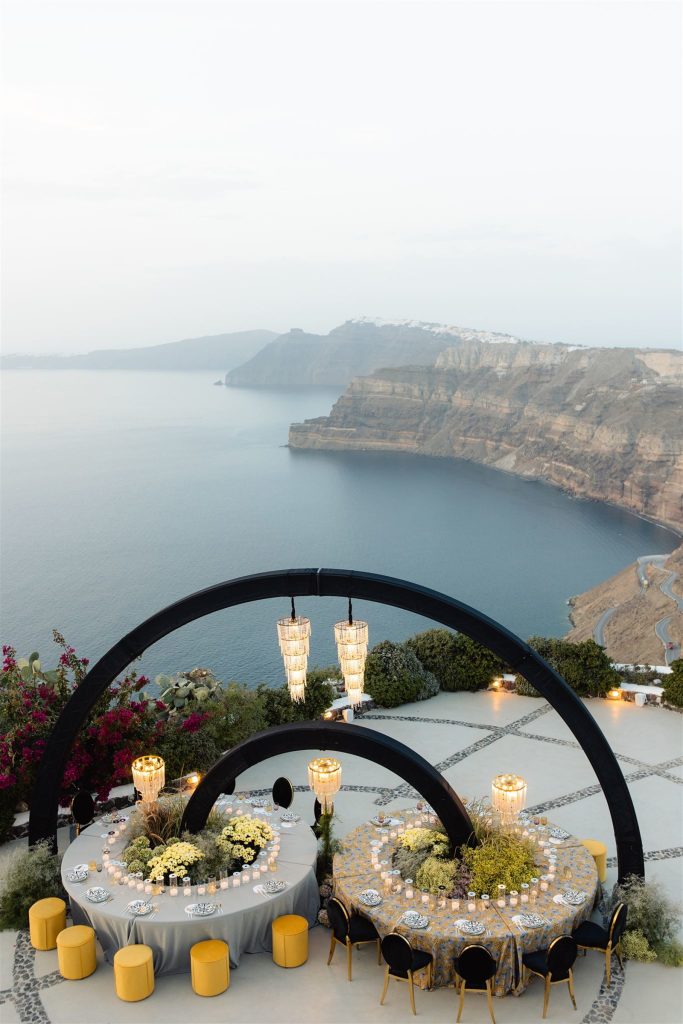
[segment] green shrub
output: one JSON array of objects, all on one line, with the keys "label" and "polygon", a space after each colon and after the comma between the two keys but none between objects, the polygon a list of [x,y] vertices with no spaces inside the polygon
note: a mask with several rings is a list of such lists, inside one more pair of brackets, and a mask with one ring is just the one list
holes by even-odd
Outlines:
[{"label": "green shrub", "polygon": [[226,751],[268,726],[262,698],[258,692],[235,682],[230,682],[221,692],[212,707],[208,728],[220,751]]},{"label": "green shrub", "polygon": [[660,884],[653,882],[646,882],[641,878],[631,874],[622,885],[615,885],[610,902],[611,909],[619,902],[625,903],[627,908],[627,926],[629,930],[641,932],[651,946],[655,947],[669,942],[676,937],[679,925],[679,911],[664,892]]},{"label": "green shrub", "polygon": [[19,929],[28,927],[28,911],[32,904],[38,900],[49,897],[67,898],[62,885],[60,872],[61,856],[51,853],[49,843],[37,843],[33,848],[18,851],[11,855],[6,871],[5,882],[0,898],[0,929]]},{"label": "green shrub", "polygon": [[313,829],[318,841],[318,846],[316,864],[316,876],[320,882],[332,873],[334,855],[342,850],[342,842],[335,836],[334,823],[335,814],[333,810],[332,813],[322,814]]},{"label": "green shrub", "polygon": [[683,659],[676,659],[671,665],[672,673],[664,678],[662,682],[664,690],[663,699],[668,703],[677,707],[683,707]]},{"label": "green shrub", "polygon": [[431,854],[431,850],[428,848],[417,849],[413,850],[399,847],[395,851],[392,859],[393,867],[399,870],[402,878],[416,881],[418,873],[423,863]]},{"label": "green shrub", "polygon": [[444,629],[433,629],[417,635],[406,641],[406,645],[416,654],[423,666],[436,677],[442,690],[451,691],[474,691],[487,687],[495,676],[500,675],[505,669],[504,663],[494,654],[485,647],[463,634],[454,633]]},{"label": "green shrub", "polygon": [[17,800],[17,795],[14,787],[10,787],[5,789],[0,789],[0,843],[5,841],[10,838],[12,827],[14,822]]},{"label": "green shrub", "polygon": [[172,713],[185,712],[201,705],[204,711],[206,704],[218,698],[221,692],[221,684],[211,670],[203,668],[196,668],[177,673],[171,677],[164,675],[158,675],[155,680],[160,691],[160,698],[167,706]]},{"label": "green shrub", "polygon": [[515,692],[519,695],[540,698],[542,695],[537,689],[522,676],[517,675],[515,681]]},{"label": "green shrub", "polygon": [[683,966],[683,944],[679,941],[674,939],[670,941],[656,944],[654,948],[659,962],[666,966],[675,967],[679,967]]},{"label": "green shrub", "polygon": [[210,730],[206,725],[193,729],[187,729],[182,721],[174,718],[168,721],[163,735],[158,743],[158,753],[164,758],[166,781],[170,782],[194,771],[205,772],[215,764],[222,752]]},{"label": "green shrub", "polygon": [[305,699],[301,702],[292,702],[287,685],[277,688],[272,688],[262,684],[257,690],[264,712],[266,726],[270,727],[293,722],[314,720],[321,717],[337,697],[335,686],[326,680],[342,678],[339,671],[335,666],[324,668],[315,668],[308,672],[305,691]]},{"label": "green shrub", "polygon": [[438,682],[433,674],[425,669],[414,652],[407,645],[395,643],[391,641],[383,641],[371,650],[366,661],[365,678],[365,690],[380,707],[395,707],[405,703],[426,699],[438,693]]},{"label": "green shrub", "polygon": [[428,856],[419,868],[415,877],[415,881],[418,887],[433,894],[438,894],[443,887],[447,894],[451,894],[456,874],[456,862],[433,856]]},{"label": "green shrub", "polygon": [[657,954],[650,946],[645,936],[641,930],[637,929],[629,929],[624,932],[621,942],[622,950],[624,958],[628,960],[633,960],[641,962],[654,962],[657,958]]},{"label": "green shrub", "polygon": [[560,674],[571,688],[580,696],[603,696],[609,689],[620,685],[620,677],[604,649],[591,639],[576,643],[562,639],[533,636],[529,638],[529,645]]}]

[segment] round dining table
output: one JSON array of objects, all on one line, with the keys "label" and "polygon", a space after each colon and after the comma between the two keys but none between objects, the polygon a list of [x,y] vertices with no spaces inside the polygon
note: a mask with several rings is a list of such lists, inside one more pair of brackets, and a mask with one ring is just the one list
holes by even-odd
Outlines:
[{"label": "round dining table", "polygon": [[[171,896],[167,885],[163,894],[150,896],[115,882],[105,869],[90,871],[83,882],[69,881],[68,875],[78,865],[103,865],[103,847],[109,850],[111,859],[117,860],[128,841],[125,832],[108,845],[112,824],[104,820],[95,821],[68,846],[62,861],[62,881],[69,897],[73,923],[93,926],[107,961],[112,962],[117,950],[126,945],[142,943],[152,947],[155,975],[190,972],[190,948],[197,942],[208,939],[223,939],[229,946],[231,967],[238,967],[242,953],[272,952],[271,923],[277,916],[291,914],[302,915],[312,927],[319,911],[319,888],[315,873],[317,841],[309,825],[301,819],[295,823],[283,822],[274,814],[269,823],[279,826],[281,843],[276,870],[238,887],[219,888],[215,894],[198,896],[195,884],[191,896],[184,896],[181,884],[178,895]],[[190,916],[184,908],[199,901],[217,903],[217,910],[209,917]],[[136,917],[127,908],[129,903],[137,898],[150,899],[154,909],[148,916]],[[86,896],[87,889],[98,886],[107,889],[111,895],[105,903],[91,903]],[[274,895],[266,895],[259,887],[271,878],[286,882],[284,890]]]},{"label": "round dining table", "polygon": [[[412,899],[406,898],[406,886],[398,874],[390,875],[387,882],[392,888],[387,892],[379,870],[372,868],[371,853],[382,841],[380,859],[389,865],[382,870],[392,870],[391,857],[397,841],[391,834],[414,821],[419,812],[412,809],[393,813],[387,824],[366,823],[349,833],[343,840],[343,849],[334,858],[334,892],[349,910],[369,918],[375,925],[381,938],[394,931],[406,936],[414,948],[431,953],[434,959],[434,987],[453,986],[456,980],[453,960],[468,945],[479,943],[487,947],[498,963],[493,983],[495,995],[520,994],[526,986],[522,968],[522,954],[546,948],[558,936],[570,933],[592,913],[598,886],[597,870],[592,856],[577,838],[569,835],[562,841],[550,839],[546,830],[542,832],[546,848],[555,849],[557,866],[554,880],[544,882],[548,889],[539,890],[536,899],[511,907],[508,895],[502,908],[497,905],[498,893],[492,894],[487,910],[483,908],[478,894],[474,912],[468,912],[468,898],[460,899],[457,908],[449,897],[441,907],[439,897],[430,896],[428,904],[422,900],[425,894],[414,885]],[[430,920],[426,928],[411,928],[401,921],[402,914],[413,909]],[[567,905],[562,894],[569,888],[582,891],[586,897],[580,906]],[[475,920],[485,927],[485,933],[477,936],[462,933],[462,920]],[[361,901],[361,893],[370,887],[381,895],[381,903],[370,908]],[[548,873],[548,860],[541,846],[537,846],[536,863],[539,878]],[[518,920],[519,915],[532,912],[540,916],[544,923],[537,927],[526,927]],[[419,974],[415,980],[424,986],[427,980]],[[400,893],[391,891],[400,884]]]}]

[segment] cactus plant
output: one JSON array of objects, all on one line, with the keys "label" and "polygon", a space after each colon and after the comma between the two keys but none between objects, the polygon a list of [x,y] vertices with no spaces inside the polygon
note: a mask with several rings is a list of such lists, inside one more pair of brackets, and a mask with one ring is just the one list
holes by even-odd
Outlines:
[{"label": "cactus plant", "polygon": [[201,704],[218,697],[221,693],[222,687],[211,670],[203,668],[195,668],[171,676],[161,675],[157,676],[155,681],[161,691],[160,698],[168,707],[170,714],[188,709],[188,705]]}]

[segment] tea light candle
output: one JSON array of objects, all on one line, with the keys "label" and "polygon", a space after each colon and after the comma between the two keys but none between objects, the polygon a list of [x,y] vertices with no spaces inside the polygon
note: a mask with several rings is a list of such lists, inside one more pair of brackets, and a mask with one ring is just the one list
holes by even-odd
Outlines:
[{"label": "tea light candle", "polygon": [[548,889],[548,883],[545,877],[541,879],[540,883],[540,887],[541,891],[547,891]]},{"label": "tea light candle", "polygon": [[243,870],[242,873],[242,883],[245,884],[251,881],[251,875],[249,871]]},{"label": "tea light candle", "polygon": [[206,894],[206,884],[204,883],[199,883],[197,886],[197,895],[202,896]]},{"label": "tea light candle", "polygon": [[114,835],[109,835],[107,838],[107,842],[109,846],[113,846],[115,844],[116,840],[116,836]]},{"label": "tea light candle", "polygon": [[390,831],[389,835],[390,839],[394,839],[394,841],[397,837],[397,833],[396,829],[394,829]]},{"label": "tea light candle", "polygon": [[522,904],[528,903],[529,899],[529,883],[522,883],[521,888],[520,900]]},{"label": "tea light candle", "polygon": [[220,881],[220,886],[221,890],[225,890],[228,889],[229,884],[229,880],[227,877],[223,877]]},{"label": "tea light candle", "polygon": [[232,887],[235,888],[239,887],[240,883],[240,878],[238,874],[234,874],[232,877]]},{"label": "tea light candle", "polygon": [[429,904],[429,894],[427,893],[423,893],[421,899],[421,903],[422,901],[423,905],[428,906]]},{"label": "tea light candle", "polygon": [[128,875],[123,875],[123,873],[120,869],[116,871],[114,877],[115,881],[120,884],[127,884],[128,879]]},{"label": "tea light candle", "polygon": [[485,912],[488,910],[490,901],[490,896],[486,893],[481,893],[481,910]]},{"label": "tea light candle", "polygon": [[144,887],[144,893],[148,895],[152,894],[152,884],[150,880],[147,880],[143,883]]},{"label": "tea light candle", "polygon": [[459,910],[460,908],[460,900],[458,899],[452,899],[451,902],[451,910],[455,912]]},{"label": "tea light candle", "polygon": [[267,873],[268,869],[268,864],[264,862],[260,866],[260,874],[263,875]]},{"label": "tea light candle", "polygon": [[179,892],[178,885],[176,884],[172,884],[174,885],[169,886],[169,894],[172,898],[173,897],[177,896]]},{"label": "tea light candle", "polygon": [[515,889],[510,892],[510,906],[515,908],[518,904],[518,893]]},{"label": "tea light candle", "polygon": [[476,908],[476,902],[474,898],[474,893],[468,893],[468,900],[467,909],[469,913],[475,912]]},{"label": "tea light candle", "polygon": [[407,900],[412,900],[414,896],[413,883],[412,879],[407,879],[406,884],[405,895]]}]

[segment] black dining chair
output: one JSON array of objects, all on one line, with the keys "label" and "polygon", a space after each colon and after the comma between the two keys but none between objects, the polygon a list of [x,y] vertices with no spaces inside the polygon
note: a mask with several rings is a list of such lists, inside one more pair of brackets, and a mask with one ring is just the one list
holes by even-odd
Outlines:
[{"label": "black dining chair", "polygon": [[327,907],[328,916],[332,930],[332,934],[327,966],[331,964],[337,942],[346,948],[348,980],[352,982],[352,953],[353,945],[359,946],[371,942],[377,943],[378,963],[381,963],[380,937],[373,923],[368,919],[358,914],[349,914],[344,905],[339,899],[333,897],[328,900]]},{"label": "black dining chair", "polygon": [[627,906],[623,903],[618,903],[614,910],[607,930],[592,921],[584,921],[575,929],[572,935],[579,949],[584,951],[589,950],[599,951],[605,955],[605,964],[607,985],[611,985],[611,962],[612,954],[616,953],[623,972],[621,941],[627,922]]},{"label": "black dining chair", "polygon": [[555,939],[546,950],[540,950],[522,955],[523,968],[528,972],[543,978],[545,982],[543,1012],[542,1017],[546,1018],[549,1002],[551,985],[566,982],[574,1009],[577,1010],[573,986],[573,973],[572,969],[577,955],[577,945],[573,937],[569,935],[564,935]]},{"label": "black dining chair", "polygon": [[380,1002],[382,1006],[386,995],[390,978],[400,981],[407,981],[409,986],[409,994],[412,1011],[416,1016],[413,979],[414,974],[424,969],[428,969],[428,987],[432,988],[433,976],[433,959],[432,954],[412,947],[406,937],[398,933],[393,932],[386,935],[381,942],[381,952],[387,965],[383,990]]},{"label": "black dining chair", "polygon": [[275,781],[272,788],[272,799],[274,803],[279,805],[281,808],[286,809],[290,807],[294,798],[294,790],[291,781],[285,777],[278,777]]},{"label": "black dining chair", "polygon": [[453,961],[456,973],[459,979],[458,985],[460,997],[457,1024],[459,1024],[464,1004],[466,990],[483,993],[487,995],[487,1002],[492,1024],[496,1024],[493,1009],[493,985],[492,981],[497,969],[497,962],[486,947],[480,944],[473,944],[465,947]]},{"label": "black dining chair", "polygon": [[82,790],[75,794],[72,800],[70,810],[76,826],[76,836],[80,834],[81,829],[91,823],[94,817],[95,809],[94,801],[90,792]]}]

